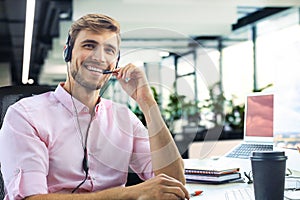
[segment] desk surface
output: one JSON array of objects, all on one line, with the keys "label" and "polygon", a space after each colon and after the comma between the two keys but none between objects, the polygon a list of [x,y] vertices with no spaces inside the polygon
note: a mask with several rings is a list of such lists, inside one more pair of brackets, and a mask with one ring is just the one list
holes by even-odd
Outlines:
[{"label": "desk surface", "polygon": [[253,184],[241,183],[230,183],[217,185],[201,184],[190,183],[186,184],[186,187],[191,194],[194,191],[201,190],[204,192],[199,196],[192,197],[192,199],[211,200],[226,200],[226,195],[225,197],[226,192],[235,189],[245,188],[247,187],[252,188],[253,186]]},{"label": "desk surface", "polygon": [[[192,197],[192,199],[213,200],[226,200],[226,199],[225,195],[227,191],[240,188],[244,188],[248,187],[252,188],[254,184],[240,183],[235,183],[215,184],[210,184],[192,183],[188,183],[187,182],[186,187],[190,193],[191,193],[198,190],[202,190],[203,192],[204,193],[199,196]],[[219,164],[222,161],[210,159],[184,159],[185,167],[191,167],[196,165],[203,166]],[[223,163],[226,164],[228,163]]]},{"label": "desk surface", "polygon": [[214,157],[218,157],[222,156],[237,145],[243,141],[241,140],[220,140],[216,141],[209,141],[197,142],[193,142],[189,147],[189,158],[195,158],[202,159]]},{"label": "desk surface", "polygon": [[[197,159],[205,159],[214,157],[215,158],[221,157],[241,142],[243,140],[225,140],[221,141],[210,141],[196,142],[192,143],[189,147],[189,154],[188,158]],[[287,167],[294,170],[300,171],[300,155],[298,151],[296,150],[285,149],[277,147],[276,146],[275,150],[280,151],[284,151],[285,153],[288,157],[287,163]],[[246,167],[248,166],[249,169],[249,164],[247,164]]]},{"label": "desk surface", "polygon": [[[187,182],[186,187],[190,193],[194,192],[195,191],[201,190],[204,192],[199,196],[197,196],[190,198],[194,200],[200,199],[203,200],[227,200],[226,197],[226,192],[231,191],[237,189],[245,188],[249,188],[253,190],[253,184],[250,184],[238,182],[239,183],[235,183],[215,184],[208,184],[192,183],[188,183]],[[222,163],[225,161],[221,161],[209,159],[184,159],[185,166],[200,165],[206,165],[211,164],[215,162],[217,164],[221,162]],[[242,177],[244,177],[243,172],[249,170],[249,164],[251,163],[246,162],[242,162],[240,168],[241,166],[241,171]],[[299,176],[300,172],[295,172],[295,175]],[[224,162],[230,162],[230,160],[229,159]]]}]

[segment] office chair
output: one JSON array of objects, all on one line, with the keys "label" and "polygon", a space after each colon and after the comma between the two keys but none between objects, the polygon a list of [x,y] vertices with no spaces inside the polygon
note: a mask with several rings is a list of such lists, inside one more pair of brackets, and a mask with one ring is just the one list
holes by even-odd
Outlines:
[{"label": "office chair", "polygon": [[[28,85],[19,85],[15,86],[10,86],[0,87],[0,129],[2,126],[3,120],[6,112],[9,106],[21,99],[25,97],[29,97],[30,96],[39,94],[50,91],[55,89],[55,87],[49,86]],[[4,183],[1,171],[1,162],[0,164],[0,200],[4,199]]]},{"label": "office chair", "polygon": [[0,164],[0,200],[3,200],[5,195],[4,188],[4,183],[1,171],[1,162]]}]

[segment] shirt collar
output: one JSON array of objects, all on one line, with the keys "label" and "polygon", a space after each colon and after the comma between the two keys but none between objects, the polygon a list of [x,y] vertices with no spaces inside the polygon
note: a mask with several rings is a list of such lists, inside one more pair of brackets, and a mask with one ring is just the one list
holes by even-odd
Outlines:
[{"label": "shirt collar", "polygon": [[[63,88],[64,84],[65,83],[60,83],[57,87],[55,91],[54,90],[54,95],[58,101],[60,101],[65,108],[70,112],[74,114],[75,111],[79,112],[77,113],[85,112],[89,112],[89,108],[74,97],[73,97]],[[95,108],[96,113],[98,110],[99,104],[101,104],[101,101],[99,96],[98,102]],[[74,106],[75,104],[76,110],[74,110]],[[74,101],[74,105],[73,104]]]}]

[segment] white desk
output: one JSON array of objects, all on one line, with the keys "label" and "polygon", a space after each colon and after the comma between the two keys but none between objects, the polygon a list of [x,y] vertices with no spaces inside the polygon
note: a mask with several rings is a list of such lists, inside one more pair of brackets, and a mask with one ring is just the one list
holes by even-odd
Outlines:
[{"label": "white desk", "polygon": [[[250,187],[251,189],[253,186],[253,184],[241,183],[235,183],[215,184],[208,184],[192,183],[188,183],[187,182],[186,187],[190,193],[191,193],[198,190],[202,190],[203,192],[204,193],[199,196],[192,197],[192,199],[213,200],[226,200],[226,199],[225,195],[226,191],[235,189],[240,188]],[[204,166],[209,165],[213,165],[221,162],[217,160],[207,159],[184,159],[185,167],[191,166],[190,167],[197,165]]]},{"label": "white desk", "polygon": [[[231,149],[241,142],[243,140],[225,140],[223,141],[213,141],[195,142],[190,145],[189,150],[189,158],[191,159],[186,159],[185,162],[186,165],[194,164],[199,165],[206,165],[212,162],[220,163],[227,166],[228,164],[233,165],[237,165],[240,169],[242,177],[244,177],[244,172],[249,173],[251,170],[251,161],[247,159],[232,159],[221,157]],[[241,188],[248,187],[252,188],[254,184],[240,183],[230,183],[218,185],[200,184],[196,184],[187,184],[187,189],[191,192],[198,190],[204,190],[203,194],[199,196],[193,197],[193,199],[211,200],[219,200],[226,199],[225,195],[226,191]],[[293,169],[299,171],[294,173],[298,176],[300,176],[300,156],[298,152],[290,150],[278,148],[275,150],[284,151],[288,157],[287,164],[287,168]],[[211,158],[217,158],[220,157],[222,158],[218,160],[214,160]],[[299,198],[300,200],[300,193]]]},{"label": "white desk", "polygon": [[[193,142],[189,147],[189,158],[192,159],[203,159],[221,157],[241,142],[243,141],[241,140],[221,140],[219,141],[211,141]],[[285,151],[286,156],[288,156],[287,163],[287,167],[295,170],[300,171],[300,154],[296,150],[282,149],[284,148],[275,147],[274,151],[275,150],[280,151]],[[249,168],[249,163],[248,166],[247,168]]]},{"label": "white desk", "polygon": [[189,147],[189,158],[196,158],[201,159],[215,157],[219,157],[223,155],[237,145],[243,141],[241,140],[219,140],[217,141],[209,141],[193,142]]},{"label": "white desk", "polygon": [[[249,188],[253,191],[253,184],[249,184],[245,182],[246,183],[236,183],[214,184],[208,184],[192,183],[188,183],[187,182],[186,187],[191,194],[195,191],[201,190],[204,192],[199,196],[192,197],[193,200],[201,199],[202,200],[226,200],[226,196],[225,195],[227,191],[230,191],[236,189],[245,188]],[[218,163],[223,163],[228,164],[230,163],[230,159],[229,159],[225,161],[220,160],[204,159],[185,159],[184,161],[186,168],[187,166],[200,165],[208,165]],[[243,172],[249,170],[250,165],[251,164],[246,161],[241,163],[240,168],[241,166],[241,173],[242,177],[244,177]],[[300,176],[300,172],[293,172],[294,175]]]},{"label": "white desk", "polygon": [[235,189],[248,187],[252,188],[253,186],[253,184],[241,183],[230,183],[217,185],[201,184],[188,183],[186,186],[186,187],[191,194],[193,191],[202,190],[203,192],[201,195],[190,198],[195,200],[199,199],[204,200],[226,200],[226,199],[225,195],[227,191]]}]

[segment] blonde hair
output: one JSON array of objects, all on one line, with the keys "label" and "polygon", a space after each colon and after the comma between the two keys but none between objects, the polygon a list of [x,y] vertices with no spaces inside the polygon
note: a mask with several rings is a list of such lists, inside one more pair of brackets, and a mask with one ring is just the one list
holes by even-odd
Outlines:
[{"label": "blonde hair", "polygon": [[74,45],[76,39],[78,34],[81,30],[85,30],[92,31],[97,33],[106,32],[108,31],[113,32],[117,34],[118,42],[119,45],[121,40],[120,33],[120,24],[114,19],[108,16],[101,14],[88,14],[84,16],[75,21],[71,26],[69,33],[70,40],[69,41],[69,45],[72,46]]}]

